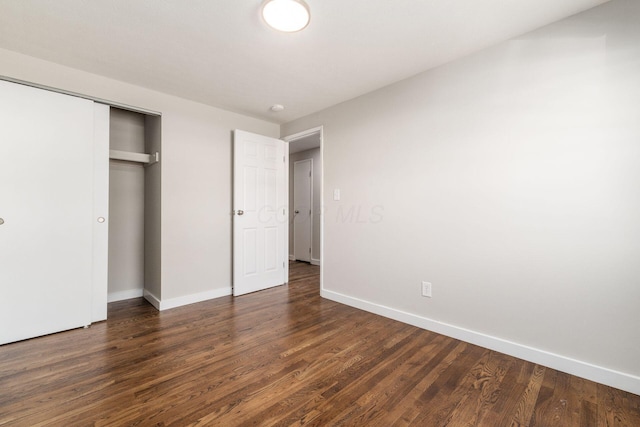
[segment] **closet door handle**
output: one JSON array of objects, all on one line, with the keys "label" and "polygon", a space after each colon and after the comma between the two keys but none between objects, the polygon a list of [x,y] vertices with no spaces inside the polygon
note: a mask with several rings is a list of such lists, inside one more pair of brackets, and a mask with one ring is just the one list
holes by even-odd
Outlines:
[{"label": "closet door handle", "polygon": [[237,214],[241,216],[242,214],[243,216],[244,212],[243,210],[239,210],[238,209]]}]

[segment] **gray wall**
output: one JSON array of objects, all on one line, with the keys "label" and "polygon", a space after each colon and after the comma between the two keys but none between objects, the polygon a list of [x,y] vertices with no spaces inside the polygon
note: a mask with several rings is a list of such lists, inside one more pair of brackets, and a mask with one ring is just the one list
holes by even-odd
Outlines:
[{"label": "gray wall", "polygon": [[279,125],[147,89],[6,50],[0,48],[0,74],[6,76],[138,107],[161,112],[162,153],[161,166],[162,193],[161,206],[162,221],[161,226],[162,251],[161,256],[161,298],[163,308],[230,294],[231,290],[231,206],[232,130],[236,128],[273,137],[279,136]]},{"label": "gray wall", "polygon": [[[640,392],[640,356],[640,196],[640,1],[617,0],[519,38],[283,126],[280,134],[287,135],[317,126],[324,125],[325,241],[323,265],[323,295],[374,311],[447,330],[469,339],[517,350],[520,355],[552,360],[578,371],[594,373],[596,379]],[[433,299],[421,297],[422,280],[433,282]],[[334,187],[342,189],[342,200],[336,203],[331,198]]]},{"label": "gray wall", "polygon": [[[313,159],[313,189],[312,202],[313,206],[312,243],[312,263],[319,265],[321,260],[320,242],[321,204],[322,158],[320,148],[316,148],[296,153],[290,155],[289,162],[289,206],[293,206],[293,168],[296,161],[309,159]],[[290,211],[289,226],[289,256],[293,258],[293,236],[293,213]]]},{"label": "gray wall", "polygon": [[162,117],[157,116],[145,115],[145,153],[160,153],[161,161],[145,166],[145,187],[144,244],[145,258],[144,289],[162,300],[162,230],[161,226],[162,198],[162,185],[161,178],[162,166],[161,131]]},{"label": "gray wall", "polygon": [[[144,202],[145,183],[144,167],[140,164],[115,160],[110,160],[109,165],[109,268],[108,285],[109,301],[131,298],[135,296],[142,296],[144,285]],[[110,149],[141,153],[145,152],[145,126],[144,115],[114,108],[110,108]]]}]

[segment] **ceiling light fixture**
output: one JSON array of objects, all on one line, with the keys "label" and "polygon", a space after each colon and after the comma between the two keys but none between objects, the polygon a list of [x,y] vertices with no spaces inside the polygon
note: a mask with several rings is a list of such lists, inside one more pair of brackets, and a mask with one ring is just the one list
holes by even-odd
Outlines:
[{"label": "ceiling light fixture", "polygon": [[268,0],[263,3],[262,10],[262,16],[265,22],[274,29],[284,32],[294,32],[302,30],[309,24],[310,18],[310,11],[308,5],[302,0]]}]

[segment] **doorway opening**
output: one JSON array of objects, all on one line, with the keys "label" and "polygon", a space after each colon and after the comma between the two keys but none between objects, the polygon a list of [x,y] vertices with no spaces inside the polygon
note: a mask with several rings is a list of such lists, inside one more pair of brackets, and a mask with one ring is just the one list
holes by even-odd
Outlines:
[{"label": "doorway opening", "polygon": [[161,117],[117,108],[110,107],[109,178],[109,221],[108,302],[116,301],[145,296],[149,302],[158,308],[154,302],[161,297],[160,280],[160,164],[159,160],[161,127]]},{"label": "doorway opening", "polygon": [[307,262],[321,267],[320,279],[322,284],[323,223],[322,212],[323,178],[323,157],[322,153],[323,131],[322,126],[284,137],[283,140],[288,143],[289,157],[289,243],[289,260]]}]

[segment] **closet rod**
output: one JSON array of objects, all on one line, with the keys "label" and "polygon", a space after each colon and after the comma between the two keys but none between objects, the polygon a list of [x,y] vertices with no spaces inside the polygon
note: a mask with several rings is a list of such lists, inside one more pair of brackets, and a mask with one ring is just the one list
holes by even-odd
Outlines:
[{"label": "closet rod", "polygon": [[150,154],[130,152],[117,150],[109,150],[109,158],[115,160],[120,160],[133,162],[142,163],[149,165],[159,162],[159,152],[157,152]]}]

